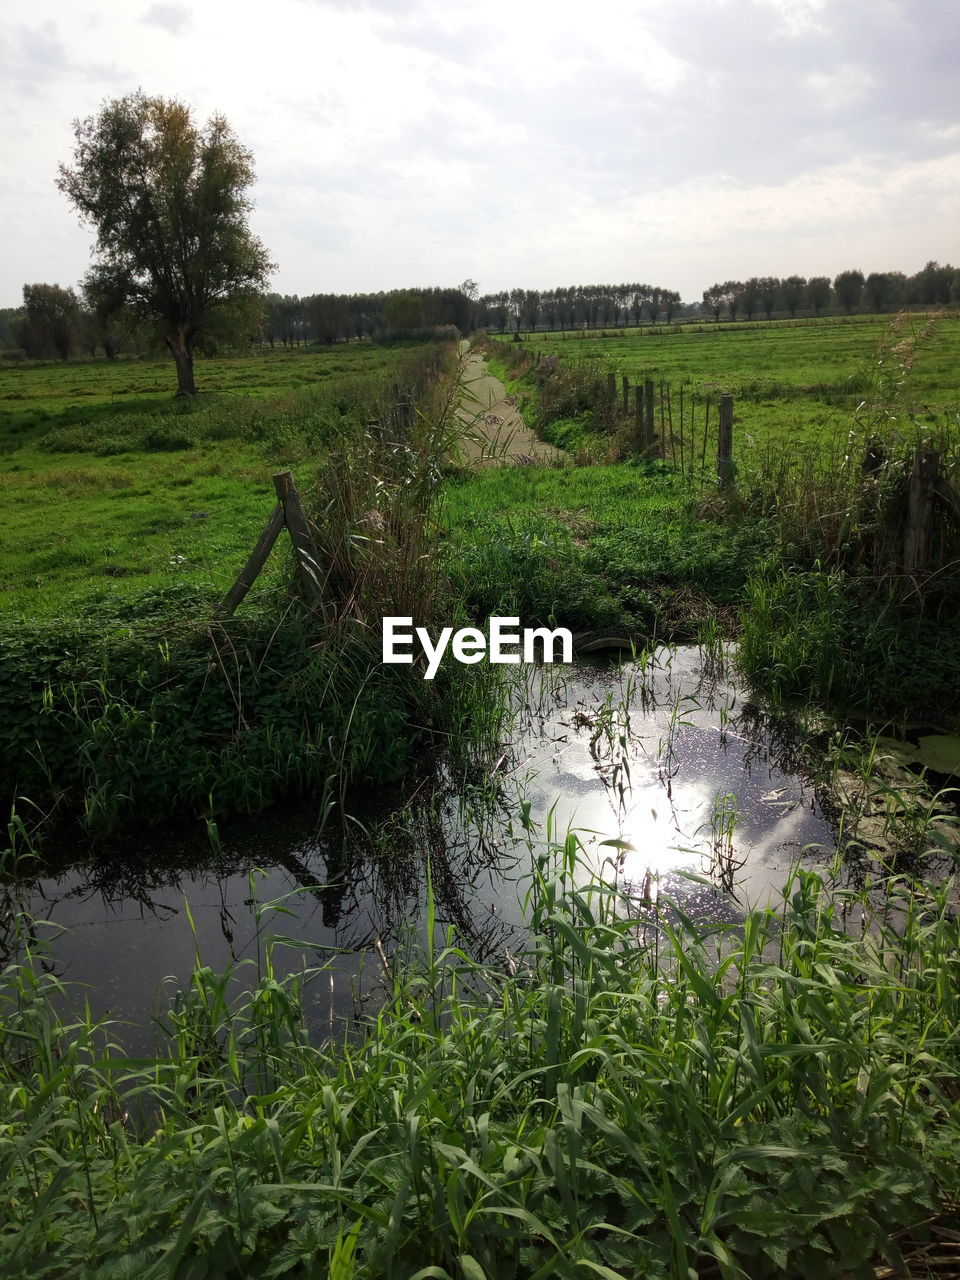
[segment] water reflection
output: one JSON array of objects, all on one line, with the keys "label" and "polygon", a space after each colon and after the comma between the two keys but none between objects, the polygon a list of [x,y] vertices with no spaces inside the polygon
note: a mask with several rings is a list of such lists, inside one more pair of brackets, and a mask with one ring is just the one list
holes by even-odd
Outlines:
[{"label": "water reflection", "polygon": [[831,861],[835,839],[810,786],[797,771],[797,746],[788,732],[746,701],[728,667],[690,646],[659,650],[641,662],[529,671],[516,692],[518,715],[513,741],[458,783],[443,769],[411,781],[405,794],[381,792],[351,797],[351,820],[321,821],[317,807],[286,809],[225,829],[215,850],[203,832],[149,839],[131,832],[125,856],[84,855],[66,869],[6,892],[39,918],[58,974],[86,984],[93,1014],[121,1019],[130,1051],[149,1052],[154,1039],[149,1020],[165,977],[187,978],[198,955],[212,969],[248,962],[238,973],[237,984],[257,975],[268,937],[283,937],[273,957],[277,973],[320,968],[308,989],[307,1016],[333,1032],[380,988],[385,958],[424,938],[428,867],[440,933],[450,927],[478,959],[498,963],[515,944],[531,857],[571,827],[579,828],[587,856],[583,874],[613,859],[623,881],[649,900],[657,890],[683,900],[684,913],[705,920],[736,920],[745,907],[779,891],[793,858],[812,845]]},{"label": "water reflection", "polygon": [[[600,859],[609,854],[611,838],[618,841],[621,875],[629,884],[644,885],[650,872],[672,896],[680,894],[694,914],[724,918],[777,894],[795,857],[832,861],[835,847],[834,829],[820,809],[813,787],[798,770],[799,750],[796,734],[746,701],[728,660],[706,664],[697,646],[658,649],[646,662],[583,670],[528,699],[529,716],[517,768],[529,776],[527,795],[539,823],[551,812],[554,826],[585,828],[585,845]],[[676,874],[683,871],[711,875],[719,890],[712,892]]]}]

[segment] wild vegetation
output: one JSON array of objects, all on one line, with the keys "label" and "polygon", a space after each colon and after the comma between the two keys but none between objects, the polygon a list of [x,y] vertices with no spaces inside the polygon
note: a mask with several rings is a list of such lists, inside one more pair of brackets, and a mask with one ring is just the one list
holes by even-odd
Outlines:
[{"label": "wild vegetation", "polygon": [[[576,591],[581,563],[588,562],[605,588],[603,624],[633,625],[631,592],[640,592],[648,611],[658,578],[648,560],[673,540],[674,548],[660,582],[667,601],[695,582],[701,590],[701,618],[705,601],[738,603],[743,662],[750,675],[778,696],[814,696],[880,720],[929,720],[952,730],[960,713],[955,677],[959,655],[950,621],[960,612],[960,530],[950,502],[940,505],[922,565],[903,567],[908,479],[917,448],[937,448],[941,474],[957,485],[960,455],[952,368],[960,330],[952,317],[916,319],[901,315],[883,324],[748,330],[723,334],[682,332],[611,341],[507,343],[490,348],[539,432],[583,460],[633,458],[639,450],[633,391],[624,414],[620,380],[672,389],[657,398],[656,448],[666,459],[642,464],[662,472],[655,484],[673,486],[673,502],[645,527],[626,518],[613,527],[595,518],[589,502],[558,502],[526,520],[558,548],[538,576],[531,564],[523,581],[527,595],[553,591],[563,616],[564,594]],[[716,489],[716,435],[707,414],[721,391],[734,394],[736,484],[725,492]],[[708,548],[722,550],[720,563],[711,563]],[[697,357],[708,373],[691,377]],[[593,345],[599,360],[578,354]],[[524,528],[508,517],[501,526]]]},{"label": "wild vegetation", "polygon": [[[429,512],[449,427],[451,346],[439,343],[344,361],[363,373],[322,382],[314,361],[300,361],[309,389],[265,399],[212,395],[190,399],[187,413],[144,398],[138,412],[117,415],[105,396],[76,423],[69,403],[46,429],[35,406],[22,421],[28,443],[8,454],[7,486],[35,499],[10,510],[11,531],[25,547],[8,567],[13,574],[0,648],[4,797],[28,828],[78,814],[89,833],[115,831],[135,813],[142,824],[182,812],[214,814],[256,811],[281,794],[397,776],[439,715],[446,731],[457,722],[457,696],[401,667],[369,679],[380,663],[380,635],[370,619],[412,607],[428,622],[441,609],[442,580],[426,572],[420,542],[429,536]],[[234,618],[221,615],[219,601],[244,561],[275,500],[268,475],[289,461],[310,481],[317,539],[325,565],[326,610],[313,615],[297,606],[288,551],[276,551],[274,571]],[[397,418],[397,397],[415,393],[419,412]]]},{"label": "wild vegetation", "polygon": [[948,887],[927,892],[891,879],[876,896],[822,883],[814,873],[795,871],[778,906],[749,912],[741,926],[699,930],[674,908],[625,899],[614,875],[584,882],[573,834],[562,850],[535,863],[528,891],[531,935],[507,972],[472,962],[451,931],[418,962],[393,968],[385,1004],[357,1039],[315,1046],[302,1015],[302,994],[317,972],[277,979],[270,946],[255,959],[260,978],[236,1004],[228,1000],[228,976],[198,965],[162,1014],[163,1036],[154,1060],[131,1061],[115,1043],[113,1028],[53,1012],[62,989],[33,941],[1,978],[4,1122],[0,1135],[0,1257],[4,1271],[39,1276],[381,1277],[489,1280],[560,1276],[725,1277],[872,1276],[909,1258],[950,1266],[960,1150],[956,1108],[958,935]]},{"label": "wild vegetation", "polygon": [[[66,818],[102,838],[183,813],[216,821],[300,792],[349,807],[348,785],[401,778],[440,741],[502,748],[503,695],[487,669],[450,665],[431,683],[414,667],[381,665],[379,618],[398,613],[429,627],[515,614],[624,644],[696,634],[708,665],[735,634],[743,667],[770,698],[855,707],[872,723],[918,716],[947,728],[958,722],[960,534],[943,512],[912,564],[904,563],[905,481],[917,445],[938,446],[942,476],[957,483],[956,318],[861,318],[858,306],[955,301],[956,271],[931,264],[909,280],[842,272],[832,282],[760,279],[714,286],[695,319],[670,289],[634,284],[477,297],[475,287],[305,298],[258,296],[267,259],[244,225],[251,159],[220,120],[198,131],[185,108],[136,94],[77,127],[78,152],[62,186],[99,229],[102,263],[80,291],[27,285],[22,312],[0,318],[25,354],[0,374],[0,532],[7,547],[0,593],[0,755],[10,816],[0,870],[17,881],[54,856]],[[914,1257],[950,1273],[959,1203],[956,884],[924,882],[927,846],[956,861],[940,800],[876,778],[870,751],[821,725],[810,741],[828,762],[849,852],[883,849],[866,824],[881,820],[892,852],[885,867],[839,859],[828,879],[794,867],[779,903],[728,925],[697,925],[648,882],[632,897],[611,865],[588,865],[575,833],[542,851],[523,801],[509,822],[529,832],[528,929],[497,963],[479,963],[465,928],[440,936],[430,887],[423,955],[380,950],[384,1004],[339,1041],[318,1042],[303,1000],[323,968],[283,977],[268,924],[291,906],[256,902],[257,955],[220,973],[202,960],[161,1010],[155,1054],[129,1058],[122,1028],[95,1021],[51,970],[36,920],[15,914],[13,956],[0,976],[0,1271],[37,1276],[514,1278],[869,1276]],[[461,395],[452,340],[473,321],[516,336],[489,349],[533,426],[568,455],[556,465],[469,470],[460,464],[453,411]],[[301,562],[279,550],[236,616],[221,601],[273,504],[270,476],[291,468],[306,498],[322,581],[311,606]],[[196,293],[197,258],[178,263],[167,295],[141,247],[199,209],[193,240],[232,248]],[[735,484],[714,479],[716,399],[736,396]],[[656,447],[646,448],[623,379],[657,388]],[[118,216],[114,197],[145,168],[154,175],[143,225]],[[717,794],[712,823],[721,854],[736,822],[736,797]],[[159,334],[174,354],[182,398],[170,401],[164,368],[149,356]],[[131,168],[118,187],[103,158],[108,142],[130,144]],[[629,748],[612,704],[598,712],[597,736]],[[471,775],[491,787],[493,756]],[[240,340],[242,359],[214,356]]]}]

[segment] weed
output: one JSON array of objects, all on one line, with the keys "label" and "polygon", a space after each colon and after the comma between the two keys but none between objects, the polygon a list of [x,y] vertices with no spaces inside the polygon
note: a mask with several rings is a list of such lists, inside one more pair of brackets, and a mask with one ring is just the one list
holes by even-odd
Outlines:
[{"label": "weed", "polygon": [[632,904],[608,876],[585,880],[575,834],[534,863],[527,898],[532,934],[511,973],[475,962],[451,933],[408,968],[391,967],[385,1004],[358,1036],[339,1044],[309,1044],[300,1001],[310,971],[277,978],[265,941],[255,990],[231,999],[226,978],[201,964],[169,1004],[156,1056],[149,1066],[124,1057],[107,1024],[61,1021],[54,1008],[63,991],[34,944],[2,975],[4,1127],[0,1133],[0,1265],[9,1273],[103,1273],[134,1265],[155,1275],[208,1274],[484,1275],[490,1280],[582,1273],[660,1278],[692,1274],[764,1277],[837,1276],[926,1249],[918,1224],[947,1220],[960,1192],[957,1118],[958,935],[950,888],[908,891],[896,877],[861,892],[831,889],[814,873],[794,870],[775,906],[750,911],[740,925],[699,930],[671,903]]}]

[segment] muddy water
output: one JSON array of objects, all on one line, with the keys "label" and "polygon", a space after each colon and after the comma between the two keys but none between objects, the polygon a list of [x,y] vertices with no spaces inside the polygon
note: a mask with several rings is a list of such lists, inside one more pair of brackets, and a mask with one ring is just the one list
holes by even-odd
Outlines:
[{"label": "muddy water", "polygon": [[695,646],[658,650],[647,663],[597,664],[530,672],[516,692],[518,715],[512,742],[457,787],[441,773],[411,781],[404,794],[352,796],[350,820],[308,805],[223,829],[216,850],[204,831],[150,840],[131,831],[123,858],[87,858],[69,870],[7,892],[8,907],[27,906],[58,974],[83,986],[93,1014],[117,1019],[116,1036],[133,1052],[149,1052],[156,1035],[152,1020],[177,982],[187,979],[198,956],[214,970],[237,964],[237,985],[252,983],[263,969],[267,939],[274,936],[273,963],[277,972],[311,969],[305,1006],[316,1027],[333,1031],[382,989],[384,966],[422,938],[428,863],[440,929],[453,926],[477,958],[497,962],[516,941],[532,857],[576,827],[590,864],[614,859],[624,883],[683,900],[684,911],[701,919],[737,919],[745,907],[777,894],[792,861],[801,856],[810,864],[833,861],[834,832],[795,766],[790,727],[767,722],[747,700],[728,666],[717,670]]}]

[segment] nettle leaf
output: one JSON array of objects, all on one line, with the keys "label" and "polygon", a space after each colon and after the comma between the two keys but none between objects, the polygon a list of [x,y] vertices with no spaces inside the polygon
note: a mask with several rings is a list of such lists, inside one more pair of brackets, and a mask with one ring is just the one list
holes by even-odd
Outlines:
[{"label": "nettle leaf", "polygon": [[762,1251],[774,1264],[780,1271],[786,1273],[788,1265],[789,1254],[789,1250],[781,1244],[771,1240],[766,1240],[762,1246]]},{"label": "nettle leaf", "polygon": [[823,1253],[830,1254],[834,1252],[833,1247],[823,1235],[819,1232],[812,1232],[807,1241],[811,1247]]},{"label": "nettle leaf", "polygon": [[253,1206],[252,1215],[253,1222],[261,1228],[268,1229],[279,1224],[285,1220],[287,1216],[286,1210],[276,1203],[264,1198],[257,1200]]}]

